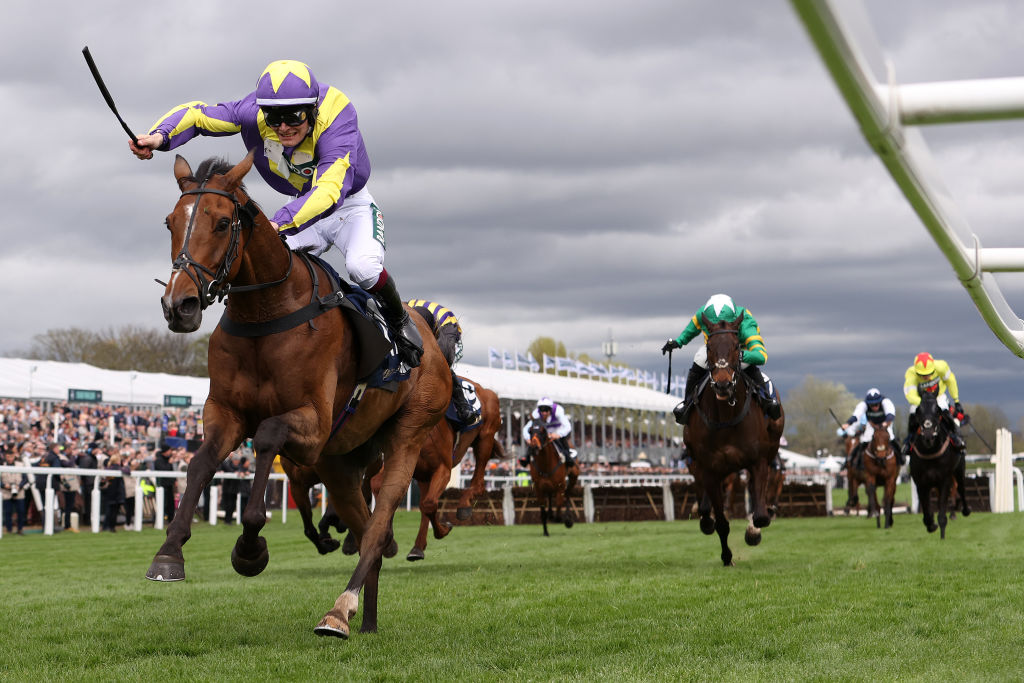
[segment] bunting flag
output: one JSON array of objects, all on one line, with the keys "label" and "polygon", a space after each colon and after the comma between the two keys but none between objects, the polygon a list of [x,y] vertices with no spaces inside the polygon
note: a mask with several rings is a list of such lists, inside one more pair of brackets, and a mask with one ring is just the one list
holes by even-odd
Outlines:
[{"label": "bunting flag", "polygon": [[517,351],[516,354],[516,370],[524,370],[532,372],[538,372],[539,366],[530,353],[521,353]]},{"label": "bunting flag", "polygon": [[506,369],[515,369],[515,361],[512,353],[507,350],[503,350],[503,367]]},{"label": "bunting flag", "polygon": [[572,372],[576,370],[576,361],[570,358],[559,357],[555,357],[556,369],[557,371],[562,372],[560,371]]},{"label": "bunting flag", "polygon": [[608,380],[610,379],[610,374],[608,368],[602,364],[593,364],[593,374],[599,378],[599,379]]},{"label": "bunting flag", "polygon": [[554,358],[547,356],[545,352],[543,355],[542,353],[543,364],[543,368],[545,372],[549,369],[556,369],[556,364]]},{"label": "bunting flag", "polygon": [[575,370],[579,376],[588,376],[592,373],[590,373],[589,365],[581,361],[577,360],[575,364]]},{"label": "bunting flag", "polygon": [[493,364],[496,363],[501,367],[501,356],[497,350],[493,347],[489,347],[488,363],[488,367],[492,367]]},{"label": "bunting flag", "polygon": [[527,356],[529,367],[530,372],[540,372],[540,365],[532,355],[533,354],[527,351]]}]

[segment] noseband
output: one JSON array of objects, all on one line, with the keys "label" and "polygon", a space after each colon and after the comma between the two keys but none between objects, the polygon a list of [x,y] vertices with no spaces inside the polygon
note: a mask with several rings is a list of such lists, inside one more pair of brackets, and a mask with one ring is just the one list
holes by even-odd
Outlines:
[{"label": "noseband", "polygon": [[[244,218],[251,235],[259,209],[250,198],[243,205],[234,194],[220,190],[207,188],[205,180],[197,189],[182,191],[182,195],[196,195],[185,233],[182,247],[172,264],[172,270],[182,271],[192,280],[198,291],[201,309],[205,309],[215,301],[220,301],[231,292],[249,291],[273,286],[287,281],[292,269],[292,251],[288,249],[289,263],[286,274],[278,280],[271,282],[232,287],[226,280],[234,263],[239,255],[240,234]],[[208,194],[223,196],[231,200],[233,204],[232,218],[230,228],[231,234],[227,250],[216,271],[211,270],[194,259],[189,252],[189,243],[191,239],[199,203],[203,195]]]},{"label": "noseband", "polygon": [[[717,396],[722,396],[723,394],[728,398],[730,406],[735,406],[736,400],[735,392],[738,379],[739,367],[739,361],[732,368],[732,379],[723,385],[716,382],[712,377],[711,384]],[[737,329],[724,328],[708,332],[709,341],[712,336],[720,334],[731,334],[736,336],[738,346],[739,334]],[[715,362],[713,367],[709,367],[709,371],[731,369],[728,360],[724,358],[719,358]]]}]

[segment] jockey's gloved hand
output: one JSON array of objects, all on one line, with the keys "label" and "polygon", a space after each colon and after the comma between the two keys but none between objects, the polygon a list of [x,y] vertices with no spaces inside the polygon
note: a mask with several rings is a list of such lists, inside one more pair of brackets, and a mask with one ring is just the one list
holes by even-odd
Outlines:
[{"label": "jockey's gloved hand", "polygon": [[669,339],[663,346],[661,350],[663,355],[673,350],[682,347],[675,339]]}]

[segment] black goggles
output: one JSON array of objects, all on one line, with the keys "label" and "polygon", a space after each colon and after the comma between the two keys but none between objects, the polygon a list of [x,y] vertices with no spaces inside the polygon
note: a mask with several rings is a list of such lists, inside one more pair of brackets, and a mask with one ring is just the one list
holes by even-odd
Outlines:
[{"label": "black goggles", "polygon": [[300,125],[308,119],[309,111],[307,107],[297,108],[285,108],[276,107],[262,109],[267,126],[274,128],[284,125],[295,127]]}]

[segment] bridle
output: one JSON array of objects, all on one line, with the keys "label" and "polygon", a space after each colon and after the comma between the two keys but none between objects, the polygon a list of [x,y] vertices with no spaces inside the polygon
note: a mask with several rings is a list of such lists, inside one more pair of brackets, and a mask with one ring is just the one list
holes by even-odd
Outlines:
[{"label": "bridle", "polygon": [[[172,263],[172,270],[184,272],[194,283],[198,291],[201,309],[205,309],[215,301],[223,300],[230,292],[251,291],[271,287],[285,282],[291,274],[293,262],[292,253],[288,248],[289,264],[284,277],[274,281],[249,285],[233,286],[226,281],[232,267],[240,254],[240,235],[244,219],[251,236],[259,210],[256,204],[249,198],[243,205],[233,193],[206,187],[206,180],[198,188],[183,191],[181,196],[196,195],[184,237],[182,247]],[[215,272],[194,259],[189,252],[189,245],[198,211],[198,205],[203,195],[208,194],[223,196],[231,200],[233,204],[232,218],[230,227],[231,233],[228,246],[224,256]],[[157,281],[166,287],[166,283]]]},{"label": "bridle", "polygon": [[[944,434],[942,427],[941,416],[942,409],[935,402],[931,402],[935,407],[935,415],[922,416],[919,424],[913,436],[911,443],[912,450],[922,459],[934,459],[943,455],[950,445],[949,434]],[[937,439],[942,439],[942,445],[937,452],[925,454],[918,447],[918,436],[924,438],[928,444],[934,444]]]},{"label": "bridle", "polygon": [[[720,358],[715,361],[713,368],[709,366],[709,371],[731,369],[732,371],[731,379],[723,385],[712,378],[711,383],[713,389],[717,396],[727,398],[729,406],[732,407],[736,405],[736,387],[740,369],[738,360],[734,366],[730,366],[729,361],[724,358]],[[736,336],[737,346],[739,345],[739,333],[737,329],[724,328],[708,332],[708,340],[710,343],[710,337],[721,334],[731,334]]]},{"label": "bridle", "polygon": [[[539,475],[546,478],[553,476],[560,468],[564,467],[563,459],[547,434],[547,429],[545,425],[534,425],[531,429],[530,448],[535,449],[532,460],[536,467]],[[543,449],[550,442],[556,454],[556,464],[554,468],[549,471],[541,470],[538,462],[537,457]],[[539,434],[544,433],[543,444]]]}]

